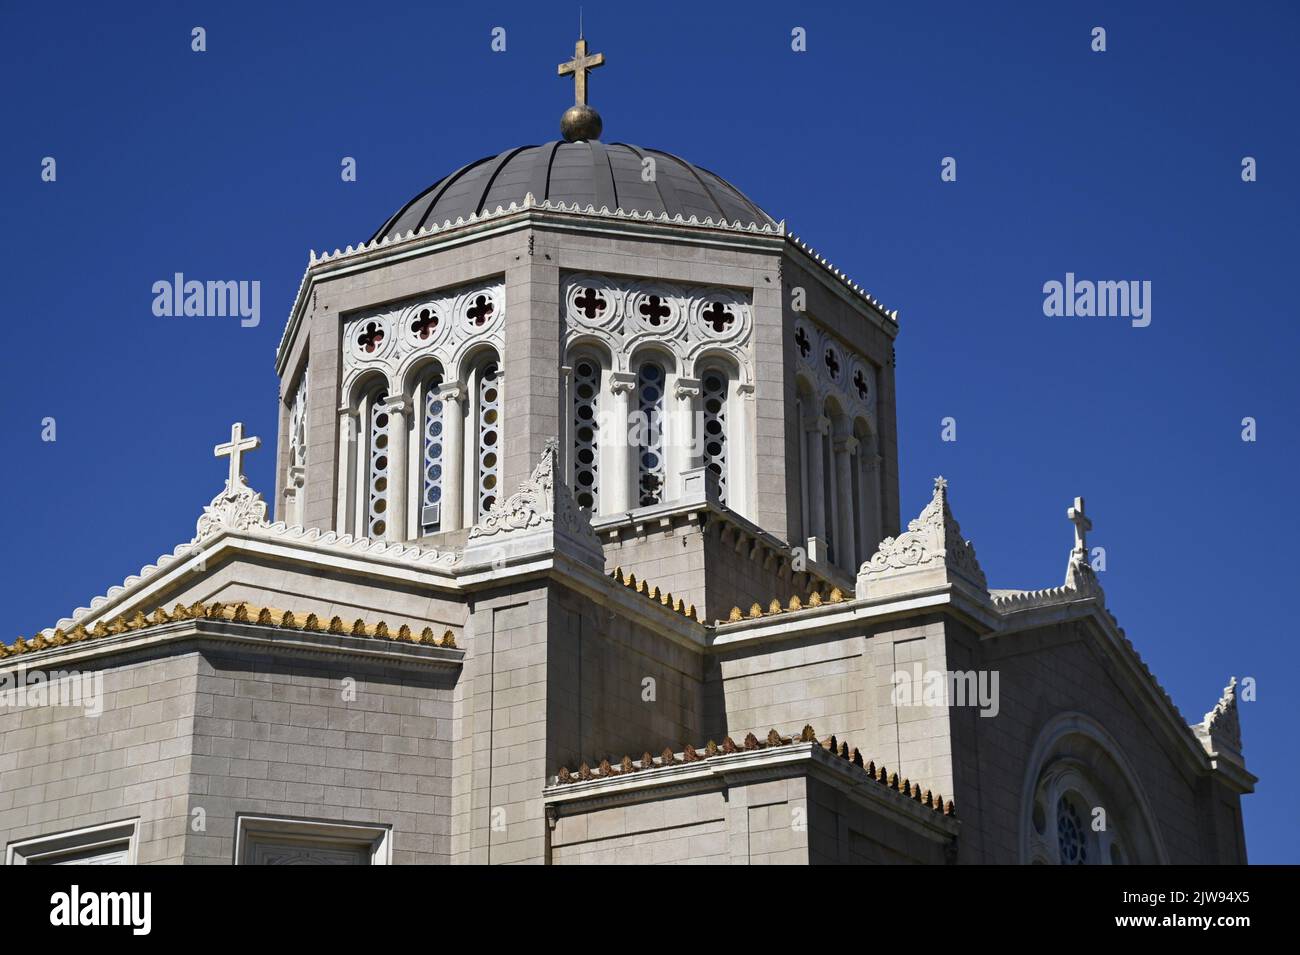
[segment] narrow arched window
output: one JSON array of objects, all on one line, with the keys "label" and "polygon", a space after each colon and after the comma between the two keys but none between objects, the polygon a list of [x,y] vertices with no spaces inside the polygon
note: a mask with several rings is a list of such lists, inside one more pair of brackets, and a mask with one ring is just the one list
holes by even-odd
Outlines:
[{"label": "narrow arched window", "polygon": [[640,507],[662,503],[664,493],[665,471],[662,425],[664,406],[665,372],[662,365],[654,361],[646,361],[640,367],[637,386],[639,419],[638,498]]},{"label": "narrow arched window", "polygon": [[573,448],[572,483],[575,499],[579,507],[594,513],[598,510],[599,494],[599,400],[601,373],[601,365],[591,357],[580,356],[573,365],[572,408]]},{"label": "narrow arched window", "polygon": [[366,536],[373,538],[383,538],[386,532],[390,489],[389,418],[386,406],[388,396],[386,388],[380,387],[370,392],[366,397],[365,418],[367,425],[367,472],[365,522]]},{"label": "narrow arched window", "polygon": [[822,473],[822,486],[821,490],[826,549],[828,559],[834,561],[838,559],[837,550],[839,537],[837,530],[836,472],[833,445],[834,431],[824,433],[820,442],[820,449]]},{"label": "narrow arched window", "polygon": [[479,366],[475,373],[476,424],[475,485],[476,520],[488,513],[496,502],[499,493],[501,436],[500,427],[500,381],[499,366],[494,359]]},{"label": "narrow arched window", "polygon": [[439,393],[442,377],[440,373],[432,373],[422,381],[422,418],[420,460],[420,530],[422,534],[435,533],[441,529],[443,486],[445,462],[444,427],[444,403]]},{"label": "narrow arched window", "polygon": [[704,464],[717,478],[719,501],[724,505],[727,500],[728,461],[727,456],[727,423],[728,377],[723,371],[711,369],[705,372],[702,379],[703,421],[703,452]]},{"label": "narrow arched window", "polygon": [[850,454],[849,463],[849,474],[851,493],[852,513],[845,518],[850,521],[857,553],[847,555],[851,570],[872,555],[864,533],[864,519],[865,503],[861,470],[861,460],[862,448],[859,442]]}]

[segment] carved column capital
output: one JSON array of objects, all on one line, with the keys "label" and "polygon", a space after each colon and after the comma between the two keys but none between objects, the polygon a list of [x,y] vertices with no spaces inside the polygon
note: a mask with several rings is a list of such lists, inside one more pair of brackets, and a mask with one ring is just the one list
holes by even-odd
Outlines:
[{"label": "carved column capital", "polygon": [[824,436],[830,432],[831,420],[824,416],[813,416],[805,419],[803,423],[804,430],[808,432],[816,432]]},{"label": "carved column capital", "polygon": [[615,395],[624,394],[631,394],[635,390],[637,382],[637,375],[627,372],[611,372],[609,378],[609,389],[611,393]]},{"label": "carved column capital", "polygon": [[676,398],[681,399],[689,399],[698,398],[702,392],[702,383],[700,379],[683,377],[677,377],[675,384],[674,393]]},{"label": "carved column capital", "polygon": [[384,413],[393,414],[406,414],[411,410],[412,404],[410,398],[404,395],[392,395],[379,404],[379,410]]},{"label": "carved column capital", "polygon": [[459,403],[465,395],[465,387],[459,383],[447,383],[439,386],[437,390],[437,398],[445,403],[448,402]]}]

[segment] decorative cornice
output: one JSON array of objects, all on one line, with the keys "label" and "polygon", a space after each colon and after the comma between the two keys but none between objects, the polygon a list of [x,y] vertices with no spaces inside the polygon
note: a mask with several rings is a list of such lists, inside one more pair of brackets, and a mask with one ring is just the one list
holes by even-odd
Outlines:
[{"label": "decorative cornice", "polygon": [[775,615],[795,613],[805,610],[817,608],[829,603],[834,604],[844,602],[845,596],[838,586],[832,586],[825,597],[820,591],[814,590],[805,601],[796,595],[789,598],[788,604],[784,608],[779,599],[773,598],[765,610],[757,601],[752,604],[747,614],[737,606],[733,606],[726,621],[717,620],[714,624],[734,623]]},{"label": "decorative cornice", "polygon": [[[565,786],[588,782],[609,780],[668,767],[719,759],[740,753],[796,747],[819,742],[813,728],[806,724],[801,732],[787,737],[772,728],[763,741],[750,732],[739,745],[728,735],[720,745],[712,740],[699,749],[687,744],[681,752],[674,752],[671,747],[665,747],[657,759],[646,750],[638,761],[625,754],[616,764],[605,758],[594,768],[584,761],[575,773],[562,766],[551,783],[557,786]],[[874,761],[865,761],[860,751],[832,735],[820,742],[822,749],[862,771],[865,780],[873,781],[896,794],[899,800],[910,800],[943,816],[955,817],[956,810],[952,799],[945,801],[942,796],[889,772],[883,765],[877,768]]]},{"label": "decorative cornice", "polygon": [[411,230],[403,235],[378,239],[319,254],[312,249],[277,349],[277,367],[284,358],[290,335],[297,325],[305,300],[306,292],[319,265],[334,265],[379,251],[393,251],[415,246],[428,239],[472,231],[486,224],[508,221],[513,217],[526,219],[538,213],[548,213],[602,220],[645,224],[784,240],[837,281],[844,289],[868,304],[883,317],[897,326],[898,310],[889,311],[868,292],[801,239],[788,232],[784,219],[774,226],[721,219],[675,216],[617,209],[545,201],[538,203],[530,192],[520,204],[516,202],[477,214],[429,225],[417,231]]},{"label": "decorative cornice", "polygon": [[384,620],[371,624],[359,618],[349,624],[337,616],[326,622],[313,613],[305,614],[251,605],[245,603],[198,602],[187,606],[178,602],[170,612],[161,606],[148,615],[138,609],[130,616],[120,615],[107,622],[101,619],[92,629],[78,623],[67,630],[56,628],[48,634],[42,632],[29,641],[21,637],[11,646],[0,645],[0,659],[28,654],[182,621],[198,619],[218,620],[290,630],[409,642],[452,649],[457,649],[453,630],[447,629],[440,637],[428,626],[418,636],[406,624],[392,630]]},{"label": "decorative cornice", "polygon": [[[694,215],[687,217],[677,214],[630,211],[603,206],[598,209],[592,204],[565,203],[548,200],[538,203],[529,192],[522,204],[513,201],[507,206],[498,205],[494,210],[429,225],[419,230],[410,230],[396,237],[386,237],[318,255],[312,250],[309,261],[312,265],[339,260],[391,246],[396,247],[430,236],[455,230],[532,210],[620,220],[709,229],[756,235],[783,236],[787,234],[783,220],[775,226],[706,217],[703,221]],[[805,245],[799,242],[800,248],[813,254]]]},{"label": "decorative cornice", "polygon": [[853,281],[841,270],[833,265],[822,255],[793,233],[788,233],[786,237],[788,242],[803,253],[813,262],[820,266],[837,280],[846,288],[868,303],[880,314],[896,325],[898,324],[898,309],[887,310],[885,306],[858,283]]},{"label": "decorative cornice", "polygon": [[300,544],[320,553],[361,557],[386,563],[415,567],[449,575],[460,553],[343,534],[279,522],[267,523],[265,519],[265,502],[241,480],[241,487],[232,496],[225,487],[206,508],[199,521],[195,538],[179,545],[169,554],[165,554],[89,602],[89,606],[77,608],[70,618],[62,618],[56,626],[68,629],[104,608],[124,600],[178,563],[202,558],[227,533],[254,540]]},{"label": "decorative cornice", "polygon": [[977,559],[973,545],[961,535],[961,530],[950,509],[947,497],[947,481],[941,476],[935,479],[932,499],[916,519],[909,522],[907,531],[895,538],[889,537],[882,540],[875,555],[861,565],[858,575],[858,596],[867,596],[873,585],[883,579],[917,571],[934,570],[960,577],[980,593],[987,593],[987,581]]},{"label": "decorative cornice", "polygon": [[674,599],[670,592],[662,591],[656,586],[652,587],[643,579],[638,581],[635,574],[624,575],[621,567],[617,567],[609,576],[618,583],[635,592],[646,596],[666,609],[698,622],[698,616],[694,605],[686,605],[681,598]]}]

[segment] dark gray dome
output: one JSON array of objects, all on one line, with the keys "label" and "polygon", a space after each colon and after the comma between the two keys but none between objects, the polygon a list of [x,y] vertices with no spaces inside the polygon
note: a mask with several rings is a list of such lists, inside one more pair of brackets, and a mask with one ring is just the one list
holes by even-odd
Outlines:
[{"label": "dark gray dome", "polygon": [[[372,240],[399,235],[521,202],[530,191],[538,202],[546,200],[607,209],[710,218],[761,226],[777,224],[764,211],[724,179],[669,153],[626,144],[603,144],[598,141],[552,142],[542,145],[523,146],[466,165],[413,198],[378,230]],[[656,178],[651,183],[642,180],[642,161],[646,156],[654,157]]]}]

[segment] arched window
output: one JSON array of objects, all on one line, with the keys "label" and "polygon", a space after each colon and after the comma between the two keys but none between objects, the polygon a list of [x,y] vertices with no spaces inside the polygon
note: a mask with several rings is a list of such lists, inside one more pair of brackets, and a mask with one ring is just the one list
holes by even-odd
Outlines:
[{"label": "arched window", "polygon": [[820,490],[824,524],[827,558],[832,562],[839,562],[838,550],[840,539],[838,520],[837,474],[834,443],[835,435],[833,424],[838,416],[838,409],[828,402],[823,409],[823,414],[831,423],[831,429],[823,435],[820,444],[822,486]]},{"label": "arched window", "polygon": [[307,456],[307,413],[308,369],[304,368],[300,376],[290,411],[288,430],[289,438],[289,452],[288,471],[284,484],[284,519],[291,525],[302,525],[303,519]]},{"label": "arched window", "polygon": [[421,438],[417,452],[420,463],[418,472],[419,496],[419,530],[421,534],[437,533],[441,528],[445,464],[446,460],[444,408],[445,404],[440,395],[439,388],[442,382],[441,370],[436,370],[424,376],[419,386],[422,419]]},{"label": "arched window", "polygon": [[601,366],[597,359],[581,354],[573,363],[571,412],[572,416],[572,449],[571,484],[578,507],[597,513],[599,502],[599,430]]},{"label": "arched window", "polygon": [[854,499],[856,512],[855,537],[858,552],[855,564],[868,560],[873,556],[881,540],[878,465],[877,458],[876,441],[866,421],[860,419],[855,422],[854,433],[857,443],[853,461]]},{"label": "arched window", "polygon": [[1048,721],[1041,731],[1027,761],[1021,794],[1021,862],[1031,864],[1088,865],[1164,863],[1168,860],[1153,822],[1154,814],[1131,767],[1115,739],[1091,718],[1079,713],[1062,713]]},{"label": "arched window", "polygon": [[701,390],[703,405],[703,433],[702,440],[704,465],[716,475],[720,502],[727,503],[728,466],[728,412],[729,382],[726,372],[715,368],[705,370],[701,379]]},{"label": "arched window", "polygon": [[474,402],[474,428],[466,443],[473,453],[466,456],[472,462],[474,478],[472,500],[474,508],[472,520],[476,521],[491,510],[498,498],[501,462],[501,388],[499,364],[494,356],[483,361],[472,369],[468,386]]},{"label": "arched window", "polygon": [[366,472],[364,530],[365,536],[372,538],[383,538],[386,534],[390,490],[389,417],[386,407],[388,396],[386,387],[380,385],[367,393],[363,401],[361,420],[366,422]]},{"label": "arched window", "polygon": [[814,407],[814,400],[809,385],[802,379],[798,379],[796,386],[795,419],[798,470],[799,506],[796,513],[798,525],[793,543],[802,548],[806,548],[810,537],[814,534],[814,522],[810,507],[817,507],[817,491],[812,485],[809,446],[811,440],[808,416]]},{"label": "arched window", "polygon": [[638,473],[637,496],[640,507],[662,503],[664,494],[665,472],[663,433],[664,396],[666,379],[664,366],[655,360],[647,360],[641,364],[638,374],[637,388],[638,408]]}]

